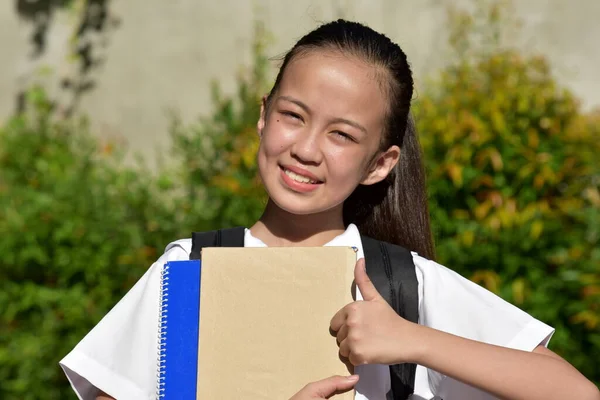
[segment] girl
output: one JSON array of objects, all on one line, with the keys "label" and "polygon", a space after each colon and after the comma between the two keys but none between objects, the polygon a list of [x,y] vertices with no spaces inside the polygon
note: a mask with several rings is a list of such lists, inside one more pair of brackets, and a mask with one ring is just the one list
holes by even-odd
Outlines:
[{"label": "girl", "polygon": [[[434,261],[420,149],[409,113],[414,85],[405,53],[385,36],[357,23],[340,20],[322,26],[300,39],[284,59],[272,91],[264,98],[257,127],[261,140],[257,158],[260,174],[270,199],[262,216],[245,234],[245,246],[355,246],[360,260],[363,256],[360,233],[411,249],[419,286],[419,324],[413,324],[399,317],[375,290],[358,261],[355,273],[359,299],[332,316],[331,329],[336,332],[340,354],[355,365],[360,380],[337,377],[305,387],[293,399],[326,398],[337,390],[346,390],[356,383],[356,399],[385,400],[391,384],[387,364],[418,363],[412,399],[488,399],[496,397],[511,399],[600,399],[597,388],[568,363],[546,348],[553,329]],[[60,363],[80,398],[93,399],[105,392],[118,399],[152,399],[155,391],[159,272],[165,261],[187,259],[192,245],[189,239],[171,243],[163,255],[120,302]]]}]

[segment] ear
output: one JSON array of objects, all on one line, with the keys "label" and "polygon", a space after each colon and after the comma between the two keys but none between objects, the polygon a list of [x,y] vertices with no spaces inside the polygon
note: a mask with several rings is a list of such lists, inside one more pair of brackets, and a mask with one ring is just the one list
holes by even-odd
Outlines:
[{"label": "ear", "polygon": [[400,148],[395,145],[377,155],[370,165],[365,177],[361,182],[362,185],[372,185],[384,180],[396,165],[398,163],[400,156]]},{"label": "ear", "polygon": [[262,132],[264,128],[266,123],[267,101],[267,94],[262,97],[261,103],[260,114],[259,119],[257,123],[257,132],[260,138],[261,136],[262,138]]}]

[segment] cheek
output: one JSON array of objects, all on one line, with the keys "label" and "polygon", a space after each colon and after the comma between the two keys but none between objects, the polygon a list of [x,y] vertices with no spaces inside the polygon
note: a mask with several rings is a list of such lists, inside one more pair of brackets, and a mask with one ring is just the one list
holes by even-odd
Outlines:
[{"label": "cheek", "polygon": [[264,128],[260,144],[259,152],[263,153],[266,156],[272,156],[281,154],[281,153],[292,145],[295,139],[295,134],[293,130],[286,128],[284,124],[280,123],[278,119],[275,119]]},{"label": "cheek", "polygon": [[290,140],[289,135],[285,133],[280,124],[276,122],[268,124],[264,129],[261,137],[257,154],[257,160],[260,174],[264,176],[264,174],[267,170],[269,164],[272,164],[273,160],[279,157],[289,145]]},{"label": "cheek", "polygon": [[363,180],[367,170],[367,166],[365,162],[366,156],[360,149],[353,149],[342,148],[331,150],[327,156],[329,173],[334,176],[338,182],[343,182],[344,186],[356,186],[359,182]]}]

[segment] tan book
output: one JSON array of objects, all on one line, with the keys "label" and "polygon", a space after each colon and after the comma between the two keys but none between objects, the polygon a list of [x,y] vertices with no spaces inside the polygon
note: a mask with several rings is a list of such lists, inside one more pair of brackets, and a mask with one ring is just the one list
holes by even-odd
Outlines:
[{"label": "tan book", "polygon": [[[350,247],[273,247],[269,248],[206,248],[202,250],[198,360],[197,400],[238,400],[242,399],[263,400],[287,400],[308,383],[335,375],[349,375],[348,367],[340,361],[336,341],[329,331],[330,320],[337,311],[352,301],[352,288],[356,255]],[[354,398],[354,390],[334,397],[338,400],[350,400]]]}]

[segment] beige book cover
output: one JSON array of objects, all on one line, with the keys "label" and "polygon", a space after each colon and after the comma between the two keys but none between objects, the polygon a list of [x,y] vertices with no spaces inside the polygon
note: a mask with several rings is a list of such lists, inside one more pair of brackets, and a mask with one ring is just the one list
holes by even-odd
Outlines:
[{"label": "beige book cover", "polygon": [[[330,320],[339,309],[353,301],[352,295],[353,273],[356,260],[355,252],[347,247],[272,247],[268,248],[206,248],[202,250],[197,400],[237,400],[241,399],[264,400],[287,400],[308,383],[335,375],[348,375],[348,368],[340,361],[336,340],[329,332]],[[334,397],[341,400],[354,399],[354,390]]]}]

